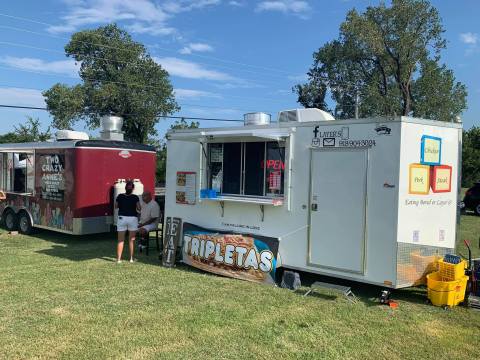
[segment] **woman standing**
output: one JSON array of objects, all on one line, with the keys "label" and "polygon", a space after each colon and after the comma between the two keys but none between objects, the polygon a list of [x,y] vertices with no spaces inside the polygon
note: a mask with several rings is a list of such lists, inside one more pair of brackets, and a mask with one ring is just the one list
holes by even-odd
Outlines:
[{"label": "woman standing", "polygon": [[134,245],[137,229],[138,231],[138,214],[141,210],[139,197],[133,194],[134,184],[132,181],[128,181],[125,186],[125,193],[117,196],[115,203],[115,207],[118,208],[118,212],[117,229],[118,233],[117,256],[117,263],[121,263],[121,259],[123,251],[126,232],[129,231],[129,242],[130,262],[133,263]]}]

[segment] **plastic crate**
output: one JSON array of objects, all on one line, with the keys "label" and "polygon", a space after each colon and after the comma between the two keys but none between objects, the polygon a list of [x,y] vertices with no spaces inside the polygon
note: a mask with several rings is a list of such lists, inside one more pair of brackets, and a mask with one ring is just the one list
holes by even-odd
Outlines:
[{"label": "plastic crate", "polygon": [[461,279],[465,274],[466,262],[463,260],[458,263],[459,264],[454,264],[446,262],[441,258],[438,262],[438,270],[441,280],[446,281],[453,281]]},{"label": "plastic crate", "polygon": [[452,281],[442,281],[439,272],[435,272],[427,275],[427,279],[428,299],[436,306],[455,306],[464,301],[468,276],[463,275],[463,277],[458,280]]}]

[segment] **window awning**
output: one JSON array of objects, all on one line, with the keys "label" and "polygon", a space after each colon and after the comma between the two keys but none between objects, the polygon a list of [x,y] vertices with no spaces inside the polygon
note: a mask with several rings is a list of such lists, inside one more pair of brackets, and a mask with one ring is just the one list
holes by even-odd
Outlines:
[{"label": "window awning", "polygon": [[183,141],[200,142],[217,142],[248,141],[278,141],[289,137],[291,133],[291,129],[271,128],[267,129],[242,129],[220,130],[209,130],[193,132],[179,132],[170,134],[171,139]]}]

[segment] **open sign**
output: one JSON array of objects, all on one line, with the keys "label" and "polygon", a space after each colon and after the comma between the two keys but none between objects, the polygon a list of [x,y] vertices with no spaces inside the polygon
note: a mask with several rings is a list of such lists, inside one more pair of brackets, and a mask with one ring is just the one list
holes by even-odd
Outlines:
[{"label": "open sign", "polygon": [[283,161],[281,160],[265,160],[267,161],[262,160],[261,163],[261,168],[264,169],[266,164],[266,169],[281,170],[285,170],[285,165]]}]

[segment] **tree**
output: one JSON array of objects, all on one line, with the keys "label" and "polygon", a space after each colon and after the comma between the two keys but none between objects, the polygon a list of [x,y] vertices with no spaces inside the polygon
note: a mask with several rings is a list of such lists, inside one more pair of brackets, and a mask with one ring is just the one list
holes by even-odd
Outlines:
[{"label": "tree", "polygon": [[81,64],[79,73],[82,83],[75,86],[57,84],[43,93],[49,110],[54,118],[52,125],[60,129],[70,129],[77,120],[84,120],[91,129],[99,126],[100,117],[104,115],[117,115],[124,118],[124,132],[127,140],[145,143],[150,135],[156,135],[155,126],[161,116],[167,115],[179,110],[167,72],[152,59],[143,45],[133,40],[127,32],[112,24],[93,30],[88,30],[75,33],[65,48],[66,55]]},{"label": "tree", "polygon": [[[166,169],[167,149],[167,145],[165,139],[160,143],[158,144],[157,149],[157,157],[156,176],[157,182],[161,183],[165,182]],[[183,118],[175,121],[170,127],[170,129],[194,129],[199,127],[199,122],[191,122],[190,124]]]},{"label": "tree", "polygon": [[13,131],[2,135],[0,135],[0,143],[11,143],[34,142],[40,142],[49,140],[51,138],[50,127],[48,127],[46,131],[42,131],[39,119],[34,119],[33,117],[27,116],[26,123],[15,126]]},{"label": "tree", "polygon": [[[390,8],[383,3],[378,6],[368,7],[364,13],[359,13],[355,9],[348,12],[346,19],[341,25],[339,39],[329,42],[314,53],[314,64],[308,73],[309,81],[306,85],[297,85],[294,89],[298,95],[298,101],[305,106],[311,105],[303,100],[309,98],[308,94],[298,91],[311,88],[316,92],[318,87],[324,95],[323,87],[329,89],[336,104],[335,112],[339,118],[354,117],[356,107],[359,107],[360,116],[395,115],[429,116],[439,120],[450,121],[462,112],[466,107],[466,87],[454,79],[453,72],[438,64],[440,51],[445,48],[445,41],[442,37],[443,29],[438,12],[427,0],[392,0]],[[441,109],[435,109],[432,104],[441,104]],[[428,89],[436,89],[432,93]]]},{"label": "tree", "polygon": [[471,129],[463,132],[462,164],[462,187],[471,187],[476,182],[480,181],[480,127],[472,127]]}]

